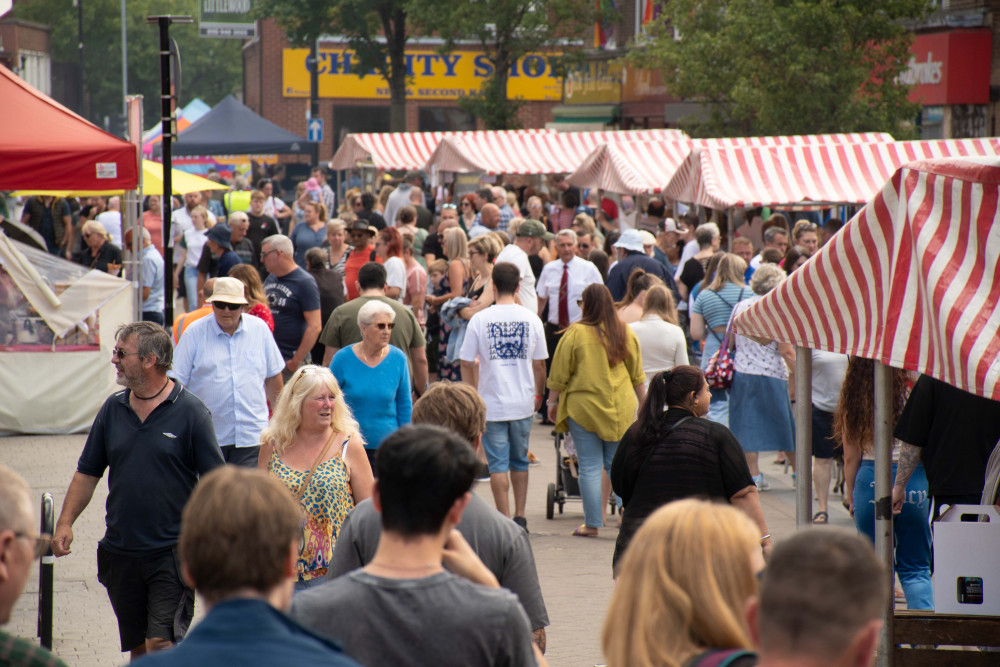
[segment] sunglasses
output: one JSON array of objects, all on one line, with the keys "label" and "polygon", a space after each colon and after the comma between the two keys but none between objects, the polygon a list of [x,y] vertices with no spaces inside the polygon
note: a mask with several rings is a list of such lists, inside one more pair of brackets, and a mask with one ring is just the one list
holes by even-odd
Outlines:
[{"label": "sunglasses", "polygon": [[442,209],[456,209],[456,205],[452,203],[444,203],[446,204],[442,204]]},{"label": "sunglasses", "polygon": [[394,327],[396,323],[387,323],[381,322],[379,323],[374,323],[371,325],[383,331],[387,329],[391,331]]},{"label": "sunglasses", "polygon": [[213,307],[226,310],[235,311],[242,309],[242,304],[229,303],[216,301],[212,303]]},{"label": "sunglasses", "polygon": [[34,546],[34,558],[40,558],[48,552],[50,547],[52,536],[47,534],[42,534],[36,537],[33,537],[29,534],[18,532],[14,533],[15,538],[22,539],[27,539],[33,542]]},{"label": "sunglasses", "polygon": [[122,348],[118,347],[114,347],[112,350],[112,357],[116,356],[120,359],[124,359],[129,355],[133,355],[138,356],[138,352],[131,352],[127,351]]}]

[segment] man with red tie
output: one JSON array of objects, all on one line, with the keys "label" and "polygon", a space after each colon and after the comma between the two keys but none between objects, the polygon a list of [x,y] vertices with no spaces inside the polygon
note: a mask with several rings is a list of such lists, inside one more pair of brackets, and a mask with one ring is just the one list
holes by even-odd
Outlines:
[{"label": "man with red tie", "polygon": [[[595,283],[602,283],[600,272],[593,263],[577,256],[577,234],[571,229],[564,229],[557,233],[555,240],[558,260],[550,262],[543,267],[536,286],[538,298],[538,310],[540,317],[548,304],[548,317],[545,323],[545,337],[549,356],[546,362],[546,374],[550,369],[552,357],[565,329],[580,319],[582,314],[579,303],[584,289],[589,285]],[[543,423],[548,423],[547,419],[543,419]]]}]

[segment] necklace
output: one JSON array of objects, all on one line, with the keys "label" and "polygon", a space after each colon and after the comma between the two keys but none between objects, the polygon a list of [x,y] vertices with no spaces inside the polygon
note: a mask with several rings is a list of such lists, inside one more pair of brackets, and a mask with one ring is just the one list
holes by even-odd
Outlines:
[{"label": "necklace", "polygon": [[361,353],[361,358],[366,364],[370,366],[374,366],[378,364],[382,359],[385,355],[388,349],[388,346],[381,348],[378,356],[373,363],[364,350],[363,344],[359,344],[359,350]]},{"label": "necklace", "polygon": [[145,401],[153,399],[159,396],[166,388],[170,381],[168,377],[167,380],[161,389],[153,395],[149,397],[143,397],[139,395],[133,391],[132,394],[136,399]]}]

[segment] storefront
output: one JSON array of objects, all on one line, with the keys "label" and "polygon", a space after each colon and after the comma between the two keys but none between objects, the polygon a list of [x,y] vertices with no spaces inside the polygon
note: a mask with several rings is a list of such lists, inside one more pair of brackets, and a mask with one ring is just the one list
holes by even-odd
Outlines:
[{"label": "storefront", "polygon": [[941,139],[995,136],[995,117],[991,118],[990,74],[992,53],[992,31],[986,28],[977,28],[916,34],[907,68],[900,76],[899,81],[913,86],[908,99],[922,105],[918,123],[921,139]]}]

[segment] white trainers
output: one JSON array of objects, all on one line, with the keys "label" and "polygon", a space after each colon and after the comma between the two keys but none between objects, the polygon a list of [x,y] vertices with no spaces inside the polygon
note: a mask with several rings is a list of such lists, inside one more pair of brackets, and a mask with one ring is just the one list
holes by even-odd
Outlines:
[{"label": "white trainers", "polygon": [[758,491],[764,491],[769,489],[770,487],[769,483],[765,480],[763,474],[761,473],[752,477],[754,482],[757,487]]}]

